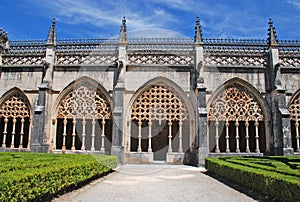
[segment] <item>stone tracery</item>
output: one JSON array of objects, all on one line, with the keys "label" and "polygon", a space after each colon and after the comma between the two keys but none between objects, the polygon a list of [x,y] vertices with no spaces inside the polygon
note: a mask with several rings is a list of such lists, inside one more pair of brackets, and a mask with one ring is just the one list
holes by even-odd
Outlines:
[{"label": "stone tracery", "polygon": [[151,141],[152,136],[151,131],[151,126],[153,121],[158,121],[160,125],[162,121],[167,121],[169,130],[168,137],[169,144],[168,152],[172,152],[172,125],[174,122],[178,122],[179,128],[179,143],[178,152],[183,152],[182,143],[182,129],[183,121],[188,119],[188,116],[185,105],[183,103],[176,95],[166,88],[159,85],[155,85],[138,97],[133,104],[131,116],[131,120],[136,120],[138,123],[138,145],[137,152],[142,152],[141,141],[142,137],[141,128],[144,121],[148,121],[149,130],[148,135],[148,152],[152,152]]},{"label": "stone tracery", "polygon": [[[12,150],[16,147],[21,149],[24,147],[29,149],[29,136],[30,114],[30,109],[28,101],[20,93],[16,92],[9,96],[6,100],[2,105],[0,109],[0,118],[4,120],[2,145],[2,148],[10,147]],[[9,143],[8,140],[12,140]]]},{"label": "stone tracery", "polygon": [[76,128],[76,123],[80,120],[82,124],[82,143],[81,150],[86,150],[85,141],[87,126],[87,121],[90,120],[92,125],[91,135],[92,139],[92,142],[90,150],[93,151],[95,150],[95,140],[96,132],[95,130],[97,121],[101,122],[101,145],[100,150],[104,152],[105,150],[104,139],[106,135],[105,132],[105,125],[107,120],[111,119],[111,109],[109,104],[98,91],[96,91],[86,86],[82,86],[75,89],[65,96],[65,97],[61,102],[58,108],[57,119],[63,119],[62,148],[64,151],[68,146],[66,145],[67,127],[68,121],[72,123],[72,145],[71,150],[75,150]]},{"label": "stone tracery", "polygon": [[295,134],[292,134],[292,139],[294,139],[294,147],[295,151],[300,152],[300,141],[299,130],[300,112],[300,96],[299,96],[294,100],[293,101],[289,107],[290,119],[292,123],[291,124],[292,129],[294,126],[295,128]]},{"label": "stone tracery", "polygon": [[230,126],[230,122],[234,122],[235,130],[235,138],[236,152],[240,152],[240,141],[239,128],[240,124],[244,123],[245,130],[246,134],[245,136],[246,142],[246,152],[250,152],[250,141],[249,126],[250,122],[254,122],[255,130],[255,134],[256,144],[255,151],[260,153],[259,142],[259,122],[264,120],[264,116],[260,105],[250,93],[239,85],[235,85],[225,89],[224,91],[220,93],[217,97],[211,104],[209,109],[208,120],[211,122],[215,122],[215,128],[216,148],[215,150],[218,154],[220,151],[219,144],[220,139],[219,128],[220,122],[225,123],[226,131],[226,137],[225,135],[226,143],[226,152],[230,152],[230,138],[232,131],[229,131]]}]

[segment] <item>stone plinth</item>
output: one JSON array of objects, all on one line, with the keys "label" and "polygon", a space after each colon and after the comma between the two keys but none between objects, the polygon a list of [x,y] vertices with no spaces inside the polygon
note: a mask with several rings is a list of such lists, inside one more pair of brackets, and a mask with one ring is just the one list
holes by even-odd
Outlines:
[{"label": "stone plinth", "polygon": [[125,163],[132,164],[136,164],[145,163],[145,164],[149,163],[153,163],[153,153],[151,152],[131,152],[129,153],[125,153]]},{"label": "stone plinth", "polygon": [[184,153],[177,153],[173,152],[175,153],[169,153],[165,154],[167,155],[167,163],[170,164],[183,164],[184,157]]}]

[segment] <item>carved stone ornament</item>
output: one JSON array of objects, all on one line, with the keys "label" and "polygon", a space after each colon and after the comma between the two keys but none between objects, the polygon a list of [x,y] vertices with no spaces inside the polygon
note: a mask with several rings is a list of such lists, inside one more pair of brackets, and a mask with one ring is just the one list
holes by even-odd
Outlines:
[{"label": "carved stone ornament", "polygon": [[74,118],[79,119],[93,119],[93,117],[97,119],[111,119],[111,110],[109,105],[105,99],[101,96],[99,92],[93,90],[85,86],[82,86],[76,89],[75,89],[68,94],[61,102],[59,106],[57,118],[72,119]]},{"label": "carved stone ornament", "polygon": [[217,97],[212,103],[209,109],[209,113],[208,117],[209,121],[254,121],[256,122],[264,120],[264,118],[261,107],[252,95],[241,87],[239,86],[232,86],[227,88],[221,93]]},{"label": "carved stone ornament", "polygon": [[161,121],[165,120],[172,121],[182,121],[187,119],[187,115],[186,108],[179,98],[169,90],[162,86],[156,85],[146,91],[134,102],[132,110],[131,119],[140,121],[145,120],[151,121],[152,120],[156,120]]}]

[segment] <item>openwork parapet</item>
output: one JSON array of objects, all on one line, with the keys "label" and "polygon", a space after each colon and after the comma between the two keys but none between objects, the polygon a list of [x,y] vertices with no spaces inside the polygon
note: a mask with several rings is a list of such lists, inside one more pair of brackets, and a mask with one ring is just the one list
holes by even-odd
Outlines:
[{"label": "openwork parapet", "polygon": [[219,66],[248,66],[265,67],[267,63],[267,44],[266,40],[259,40],[237,39],[204,39],[204,62],[206,65]]},{"label": "openwork parapet", "polygon": [[9,44],[9,49],[6,50],[4,54],[7,55],[17,55],[15,56],[22,55],[39,55],[45,52],[46,50],[46,41],[44,40],[17,40],[15,41],[10,41]]},{"label": "openwork parapet", "polygon": [[9,65],[26,66],[37,65],[41,65],[43,64],[46,50],[46,41],[44,40],[21,40],[17,41],[10,41],[9,44],[10,44],[9,48],[4,51],[4,55],[2,57],[3,61],[3,65]]},{"label": "openwork parapet", "polygon": [[128,59],[129,64],[143,64],[166,65],[191,65],[194,59],[194,43],[192,39],[188,38],[142,38],[138,39],[134,38],[130,38],[128,44]]},{"label": "openwork parapet", "polygon": [[300,67],[300,45],[298,41],[299,40],[282,40],[280,41],[279,42],[279,48],[278,46],[279,52],[279,56],[281,61],[280,63],[282,67]]},{"label": "openwork parapet", "polygon": [[181,53],[189,54],[194,51],[194,44],[192,39],[188,38],[129,38],[128,45],[128,51],[129,53],[136,52],[159,53]]},{"label": "openwork parapet", "polygon": [[118,40],[116,39],[61,39],[63,40],[58,40],[57,47],[57,52],[70,53],[78,53],[76,54],[83,53],[98,52],[113,53],[117,52],[118,48]]}]

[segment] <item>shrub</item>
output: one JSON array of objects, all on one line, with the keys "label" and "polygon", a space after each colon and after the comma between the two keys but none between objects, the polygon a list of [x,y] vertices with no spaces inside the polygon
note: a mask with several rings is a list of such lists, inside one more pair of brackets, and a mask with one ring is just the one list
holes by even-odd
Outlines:
[{"label": "shrub", "polygon": [[[110,172],[113,166],[117,164],[117,157],[111,156],[97,156],[98,161],[90,155],[50,154],[14,153],[0,153],[0,201],[24,201],[42,199],[77,186],[84,182],[104,174]],[[105,162],[106,165],[102,164],[101,161]],[[111,166],[111,167],[105,166],[107,165]]]},{"label": "shrub", "polygon": [[[209,172],[211,172],[223,177],[243,186],[245,186],[264,194],[267,195],[278,198],[282,201],[298,201],[300,197],[300,178],[292,175],[279,173],[275,170],[271,171],[260,167],[248,166],[252,164],[241,164],[231,163],[236,159],[227,157],[227,159],[207,158],[205,161],[205,165]],[[266,167],[264,164],[262,167]]]}]

